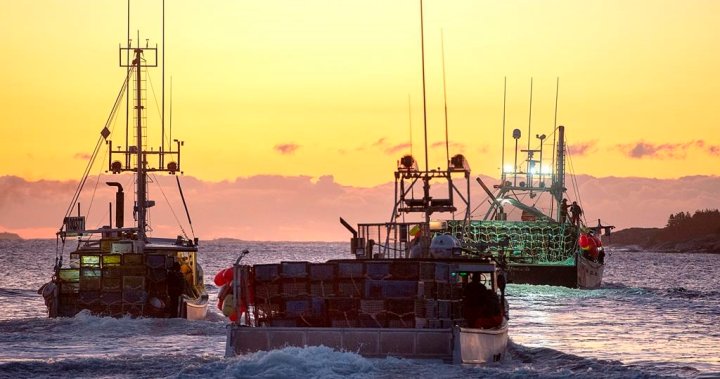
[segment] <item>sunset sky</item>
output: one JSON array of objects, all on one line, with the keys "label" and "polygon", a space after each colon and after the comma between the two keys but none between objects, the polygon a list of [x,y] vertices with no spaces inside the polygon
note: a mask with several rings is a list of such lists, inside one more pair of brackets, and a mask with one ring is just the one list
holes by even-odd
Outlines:
[{"label": "sunset sky", "polygon": [[[527,145],[531,77],[533,81],[531,135],[553,132],[556,80],[560,78],[557,123],[566,126],[573,173],[602,177],[656,178],[670,181],[690,175],[720,176],[720,1],[566,0],[530,1],[424,0],[429,156],[430,167],[445,167],[441,33],[443,37],[451,154],[464,153],[476,175],[499,176],[501,166],[503,83],[507,77],[507,131],[522,129],[521,145]],[[192,1],[166,1],[166,100],[169,110],[170,82],[172,76],[173,138],[184,139],[183,168],[185,174],[209,183],[266,175],[309,178],[311,184],[326,176],[344,187],[371,188],[391,181],[397,160],[411,149],[420,162],[424,162],[419,6],[416,0]],[[0,74],[0,176],[16,176],[28,182],[78,180],[122,84],[125,69],[118,67],[118,45],[127,41],[127,2],[119,0],[51,1],[0,1],[0,43],[3,53]],[[161,45],[161,0],[131,0],[131,39]],[[150,145],[159,147],[160,69],[151,70],[152,90],[148,90]],[[113,141],[124,139],[124,118],[113,121]],[[512,156],[512,139],[507,138],[506,161]]]}]

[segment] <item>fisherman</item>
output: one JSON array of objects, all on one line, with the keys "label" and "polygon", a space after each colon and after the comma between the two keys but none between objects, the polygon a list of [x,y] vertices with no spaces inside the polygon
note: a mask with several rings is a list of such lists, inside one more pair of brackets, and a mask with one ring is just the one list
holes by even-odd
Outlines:
[{"label": "fisherman", "polygon": [[186,281],[184,275],[181,270],[181,266],[178,262],[174,262],[172,268],[168,272],[167,285],[168,295],[170,299],[169,305],[170,317],[179,317],[179,306],[180,296],[183,294]]},{"label": "fisherman", "polygon": [[414,238],[407,243],[408,251],[408,258],[422,258],[423,252],[423,231],[421,225],[415,225],[410,229],[409,234]]},{"label": "fisherman", "polygon": [[565,198],[563,198],[560,207],[560,218],[559,222],[561,223],[565,223],[567,221],[568,217],[568,208],[571,206],[566,202],[569,201]]},{"label": "fisherman", "polygon": [[570,204],[571,221],[573,225],[580,226],[580,219],[583,212],[581,208],[577,203],[576,201],[573,201],[571,205]]},{"label": "fisherman", "polygon": [[481,273],[474,273],[470,282],[465,286],[463,303],[464,315],[470,328],[491,328],[499,326],[502,322],[502,313],[498,297],[493,291],[488,289],[479,281]]}]

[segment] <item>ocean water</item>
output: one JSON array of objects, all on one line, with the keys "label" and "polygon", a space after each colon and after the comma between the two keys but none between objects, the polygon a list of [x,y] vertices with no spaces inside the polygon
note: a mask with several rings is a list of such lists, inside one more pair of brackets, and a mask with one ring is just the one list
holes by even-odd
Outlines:
[{"label": "ocean water", "polygon": [[[82,313],[73,318],[47,319],[42,298],[35,292],[51,276],[56,244],[55,240],[30,240],[26,241],[0,241],[0,377],[136,378],[310,378],[448,378],[471,377],[516,378],[581,378],[720,377],[720,255],[666,254],[610,250],[602,288],[595,290],[580,290],[547,286],[509,285],[507,292],[511,310],[509,350],[503,361],[485,366],[456,366],[434,361],[411,360],[394,358],[368,359],[351,352],[336,351],[324,347],[290,348],[231,358],[224,358],[226,321],[214,306],[207,320],[196,322],[174,319],[101,318]],[[209,241],[201,244],[201,258],[212,302],[216,301],[217,290],[211,281],[217,271],[231,265],[244,248],[252,252],[244,259],[248,263],[269,263],[291,260],[321,261],[349,257],[347,243],[292,243],[225,241]]]}]

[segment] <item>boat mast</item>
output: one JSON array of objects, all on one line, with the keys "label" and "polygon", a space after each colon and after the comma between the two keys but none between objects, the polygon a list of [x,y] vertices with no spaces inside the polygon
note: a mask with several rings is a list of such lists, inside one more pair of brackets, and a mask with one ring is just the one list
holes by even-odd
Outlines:
[{"label": "boat mast", "polygon": [[553,184],[553,189],[552,193],[555,199],[556,205],[557,220],[561,220],[561,203],[563,195],[565,191],[565,151],[564,130],[564,126],[560,125],[558,128],[558,140],[556,156],[557,154],[556,180]]},{"label": "boat mast", "polygon": [[138,241],[144,241],[146,236],[145,234],[147,222],[146,217],[147,179],[145,169],[145,163],[143,147],[142,120],[142,112],[143,108],[142,103],[141,80],[142,48],[137,48],[133,50],[134,58],[132,63],[135,67],[136,75],[136,102],[135,106],[137,114],[136,118],[137,120],[137,159],[137,189]]}]

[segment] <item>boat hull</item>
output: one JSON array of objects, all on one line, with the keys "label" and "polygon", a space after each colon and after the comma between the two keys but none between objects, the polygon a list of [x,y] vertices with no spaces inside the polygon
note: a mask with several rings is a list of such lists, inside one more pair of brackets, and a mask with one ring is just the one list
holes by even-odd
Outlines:
[{"label": "boat hull", "polygon": [[542,285],[561,286],[573,288],[578,287],[578,268],[574,265],[553,265],[531,264],[509,263],[507,272],[509,283],[522,284]]},{"label": "boat hull", "polygon": [[454,335],[454,348],[453,363],[458,364],[480,364],[498,361],[502,358],[506,349],[508,341],[508,327],[506,321],[501,327],[492,329],[475,329],[471,328],[455,327],[453,331]]},{"label": "boat hull", "polygon": [[579,255],[578,259],[577,274],[577,285],[579,288],[592,289],[598,288],[601,286],[604,269],[604,265],[597,262],[593,262]]},{"label": "boat hull", "polygon": [[378,328],[328,328],[296,327],[247,327],[232,324],[227,327],[226,353],[227,357],[294,346],[298,347],[313,346],[326,346],[338,350],[355,352],[366,357],[383,357],[392,356],[413,359],[434,359],[458,363],[484,363],[499,359],[504,353],[508,341],[507,324],[502,328],[486,330],[464,328],[426,329]]}]

